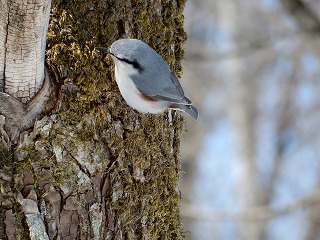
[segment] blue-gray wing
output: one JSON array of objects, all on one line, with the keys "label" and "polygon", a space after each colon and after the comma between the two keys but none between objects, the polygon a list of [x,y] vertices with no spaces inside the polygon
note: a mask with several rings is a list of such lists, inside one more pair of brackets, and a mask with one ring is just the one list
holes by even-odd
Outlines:
[{"label": "blue-gray wing", "polygon": [[162,61],[159,60],[154,66],[152,63],[147,64],[148,68],[145,67],[146,64],[142,65],[142,69],[139,73],[131,75],[133,81],[138,89],[142,94],[155,100],[162,100],[174,103],[189,105],[191,104],[191,101],[184,96],[184,92],[181,86],[179,81],[172,71],[171,71],[166,63],[161,59]]}]

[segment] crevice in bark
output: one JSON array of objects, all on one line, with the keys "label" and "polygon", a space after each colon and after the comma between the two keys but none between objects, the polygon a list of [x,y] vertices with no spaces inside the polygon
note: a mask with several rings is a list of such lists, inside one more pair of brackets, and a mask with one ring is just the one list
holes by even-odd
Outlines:
[{"label": "crevice in bark", "polygon": [[[85,165],[80,163],[75,156],[74,156],[70,153],[71,160],[72,159],[73,159],[76,165],[79,167],[80,171],[86,175],[87,175],[88,178],[91,178],[91,176],[90,172]],[[67,152],[72,152],[70,150],[66,149]]]},{"label": "crevice in bark", "polygon": [[8,35],[8,31],[10,20],[9,15],[10,17],[9,11],[10,13],[10,2],[8,2],[8,6],[7,21],[5,32],[6,34],[5,33],[4,49],[3,48],[4,52],[4,57],[3,74],[3,78],[2,89],[1,87],[0,91],[4,91],[5,87],[6,71],[6,65],[7,49]]}]

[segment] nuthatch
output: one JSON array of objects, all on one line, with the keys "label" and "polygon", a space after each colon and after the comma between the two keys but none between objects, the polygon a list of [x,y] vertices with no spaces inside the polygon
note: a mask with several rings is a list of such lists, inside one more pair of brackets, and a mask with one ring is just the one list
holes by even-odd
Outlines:
[{"label": "nuthatch", "polygon": [[167,64],[158,53],[141,40],[135,39],[121,39],[114,42],[110,48],[98,47],[96,49],[110,54],[115,64],[115,77],[120,91],[127,104],[138,111],[144,113],[149,113],[156,114],[164,112],[167,109],[173,109],[183,111],[196,120],[198,117],[198,112],[189,99],[184,96],[184,92],[179,81]]}]

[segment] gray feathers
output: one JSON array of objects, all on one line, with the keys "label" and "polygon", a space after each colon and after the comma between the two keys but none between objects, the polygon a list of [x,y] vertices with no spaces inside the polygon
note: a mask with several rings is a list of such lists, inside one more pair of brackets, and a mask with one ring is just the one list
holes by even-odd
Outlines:
[{"label": "gray feathers", "polygon": [[198,112],[189,99],[184,96],[184,92],[179,81],[175,75],[170,69],[168,65],[159,54],[145,43],[136,39],[121,39],[114,42],[109,49],[109,52],[113,57],[118,68],[116,72],[116,79],[121,93],[129,105],[141,112],[154,113],[159,113],[168,108],[181,110],[185,112],[195,119],[198,117]]},{"label": "gray feathers", "polygon": [[147,96],[156,100],[163,100],[176,103],[185,104],[191,104],[191,102],[184,97],[184,93],[179,81],[172,72],[167,64],[158,53],[142,41],[135,39],[124,39],[115,42],[110,49],[110,53],[120,60],[123,60],[128,63],[132,63],[135,68],[140,72],[131,76],[131,77],[137,88],[142,94]]}]

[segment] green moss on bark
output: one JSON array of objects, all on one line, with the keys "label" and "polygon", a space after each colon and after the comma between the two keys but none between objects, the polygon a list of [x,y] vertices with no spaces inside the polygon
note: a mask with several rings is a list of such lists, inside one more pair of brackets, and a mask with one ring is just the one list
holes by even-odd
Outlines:
[{"label": "green moss on bark", "polygon": [[[104,213],[106,225],[101,228],[101,236],[111,236],[110,239],[153,239],[181,239],[181,224],[179,214],[180,193],[177,187],[180,175],[180,157],[179,150],[180,136],[183,126],[183,118],[175,113],[173,125],[169,126],[165,115],[156,115],[140,114],[127,107],[119,92],[113,76],[113,66],[111,59],[94,50],[98,46],[107,46],[117,39],[126,37],[142,39],[160,53],[179,77],[181,73],[181,60],[183,56],[183,44],[186,38],[183,28],[183,12],[184,1],[58,1],[54,3],[48,35],[47,62],[51,65],[63,66],[65,74],[64,86],[73,86],[74,91],[69,91],[67,87],[62,91],[59,111],[54,115],[38,122],[31,137],[32,141],[32,166],[35,176],[40,180],[37,184],[39,188],[50,182],[56,189],[60,189],[63,196],[85,194],[89,197],[84,201],[80,199],[81,204],[87,205],[86,209],[96,202],[101,202],[101,209]],[[80,217],[79,230],[90,237],[90,231],[86,233],[86,220]],[[93,182],[95,178],[102,179],[100,185]]]}]

